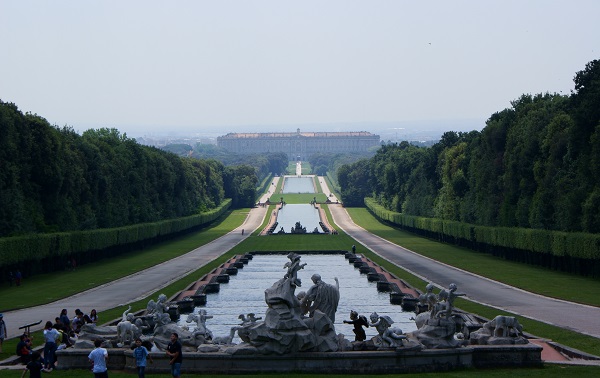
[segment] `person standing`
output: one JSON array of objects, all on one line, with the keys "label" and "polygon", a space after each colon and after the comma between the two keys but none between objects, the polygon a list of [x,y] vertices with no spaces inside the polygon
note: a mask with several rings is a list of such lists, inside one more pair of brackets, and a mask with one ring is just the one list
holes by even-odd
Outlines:
[{"label": "person standing", "polygon": [[1,312],[0,315],[0,353],[2,353],[3,343],[4,340],[7,336],[7,329],[6,324],[3,318],[3,314]]},{"label": "person standing", "polygon": [[45,341],[44,349],[44,353],[45,369],[49,371],[53,370],[55,359],[55,353],[57,349],[56,341],[60,336],[59,332],[53,328],[53,325],[51,321],[47,321],[43,333]]},{"label": "person standing", "polygon": [[136,347],[133,352],[134,357],[136,362],[136,365],[138,373],[138,378],[145,378],[145,370],[147,358],[152,364],[153,362],[152,358],[149,355],[149,351],[142,344],[142,340],[138,337],[135,341]]},{"label": "person standing", "polygon": [[106,349],[101,347],[103,341],[97,338],[94,342],[95,349],[91,351],[88,357],[89,361],[93,364],[92,372],[93,372],[95,378],[108,378],[107,369],[108,354]]},{"label": "person standing", "polygon": [[21,284],[22,278],[22,274],[19,269],[18,271],[17,269],[15,276],[15,280],[16,286],[20,286]]},{"label": "person standing", "polygon": [[182,352],[182,348],[181,344],[178,339],[178,333],[172,333],[170,339],[171,340],[167,347],[166,355],[170,358],[169,364],[171,365],[171,373],[173,378],[179,378],[181,374]]}]

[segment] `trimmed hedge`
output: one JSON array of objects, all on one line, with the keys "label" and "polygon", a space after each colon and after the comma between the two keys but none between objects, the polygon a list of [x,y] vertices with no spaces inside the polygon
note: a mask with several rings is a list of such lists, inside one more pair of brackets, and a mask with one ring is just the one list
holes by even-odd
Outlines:
[{"label": "trimmed hedge", "polygon": [[210,211],[186,217],[108,229],[31,235],[5,238],[0,238],[0,268],[8,267],[33,261],[40,261],[47,258],[56,257],[70,256],[89,251],[97,251],[149,241],[153,239],[179,233],[197,227],[207,224],[215,220],[228,210],[231,205],[231,199],[226,199],[221,206]]},{"label": "trimmed hedge", "polygon": [[273,178],[273,174],[271,173],[264,178],[260,185],[256,190],[256,200],[258,201],[271,185],[271,183]]},{"label": "trimmed hedge", "polygon": [[[536,229],[497,227],[490,227],[432,218],[412,216],[390,211],[379,205],[374,198],[365,198],[365,206],[377,217],[400,227],[434,238],[447,242],[468,246],[473,249],[482,250],[507,258],[512,255],[514,260],[537,261],[544,261],[544,258],[526,256],[519,258],[518,254],[538,254],[545,255],[551,263],[541,263],[541,265],[548,265],[554,267],[558,264],[573,265],[587,274],[598,275],[598,267],[600,267],[600,234],[574,233]],[[593,265],[586,268],[580,268],[589,262]],[[578,263],[573,264],[572,259],[578,260]],[[567,258],[570,264],[565,264]]]}]

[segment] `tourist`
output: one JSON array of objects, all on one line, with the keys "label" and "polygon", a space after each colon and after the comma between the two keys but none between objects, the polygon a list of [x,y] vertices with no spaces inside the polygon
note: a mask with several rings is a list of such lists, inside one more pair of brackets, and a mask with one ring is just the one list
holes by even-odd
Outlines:
[{"label": "tourist", "polygon": [[31,361],[32,351],[31,338],[25,333],[19,337],[20,341],[18,343],[16,347],[16,355],[20,357],[21,363],[25,364],[25,365]]},{"label": "tourist", "polygon": [[4,314],[0,313],[0,353],[2,353],[3,342],[4,340],[7,336],[7,329],[6,324],[3,318],[3,315]]},{"label": "tourist", "polygon": [[98,320],[98,317],[96,309],[92,309],[90,313],[89,318],[90,319],[92,324],[96,325]]},{"label": "tourist", "polygon": [[15,280],[16,286],[20,286],[21,284],[22,278],[22,274],[19,269],[18,271],[17,269],[15,276]]},{"label": "tourist", "polygon": [[75,333],[79,333],[79,332],[81,328],[85,323],[84,316],[83,312],[79,309],[76,309],[75,312],[76,315],[71,322],[71,326],[73,330]]},{"label": "tourist", "polygon": [[70,319],[67,314],[67,309],[62,309],[60,314],[59,318],[65,328],[69,331],[71,330],[71,323]]},{"label": "tourist", "polygon": [[27,363],[25,368],[20,378],[24,378],[28,370],[30,373],[30,378],[41,378],[41,372],[50,372],[45,369],[39,352],[35,351],[32,355],[32,360]]},{"label": "tourist", "polygon": [[108,354],[106,349],[101,347],[103,341],[97,338],[94,342],[95,349],[91,351],[88,357],[89,361],[93,364],[92,371],[95,378],[108,378],[107,369]]},{"label": "tourist", "polygon": [[170,358],[169,364],[171,365],[171,373],[173,378],[179,378],[181,374],[182,352],[182,348],[181,344],[178,339],[178,333],[172,333],[170,339],[171,340],[167,347],[166,355]]},{"label": "tourist", "polygon": [[56,341],[60,338],[60,334],[57,330],[53,328],[53,325],[51,321],[47,321],[43,332],[45,341],[44,350],[44,354],[45,366],[46,370],[50,371],[53,369],[55,361],[55,351],[57,350],[57,346]]},{"label": "tourist", "polygon": [[136,348],[134,349],[133,353],[136,363],[137,370],[138,374],[138,378],[145,378],[145,370],[147,358],[152,364],[153,362],[152,358],[149,355],[149,351],[142,344],[142,340],[138,337],[135,341]]}]

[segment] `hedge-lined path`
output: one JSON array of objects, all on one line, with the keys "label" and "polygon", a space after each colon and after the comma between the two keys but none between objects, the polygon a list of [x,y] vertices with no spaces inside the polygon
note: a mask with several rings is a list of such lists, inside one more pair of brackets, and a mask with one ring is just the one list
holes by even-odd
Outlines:
[{"label": "hedge-lined path", "polygon": [[[436,261],[418,254],[386,240],[367,231],[354,223],[344,208],[340,205],[328,205],[335,224],[347,234],[358,241],[383,258],[425,280],[433,283],[439,287],[447,288],[450,283],[456,283],[458,287],[458,292],[466,293],[468,299],[483,304],[591,336],[600,338],[600,308],[542,296],[525,291]],[[585,290],[584,286],[573,290]]]},{"label": "hedge-lined path", "polygon": [[[7,324],[8,338],[16,337],[22,334],[23,330],[17,329],[21,326],[42,320],[41,324],[31,328],[31,331],[41,330],[48,319],[54,323],[54,318],[59,315],[61,310],[65,307],[69,311],[68,315],[72,318],[76,308],[80,308],[83,312],[88,312],[93,308],[100,312],[141,299],[179,279],[205,265],[234,247],[261,225],[266,214],[268,207],[258,207],[250,210],[249,214],[242,225],[225,235],[178,257],[134,274],[60,300],[47,304],[14,311],[4,312],[4,319]],[[77,282],[66,281],[64,285],[77,285]],[[247,231],[242,236],[241,229]],[[40,287],[40,293],[43,293],[44,288]]]}]

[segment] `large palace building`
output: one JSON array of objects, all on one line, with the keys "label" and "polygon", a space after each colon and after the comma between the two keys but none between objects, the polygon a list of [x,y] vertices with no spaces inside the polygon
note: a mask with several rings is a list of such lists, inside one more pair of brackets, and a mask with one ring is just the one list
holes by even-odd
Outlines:
[{"label": "large palace building", "polygon": [[300,158],[305,159],[315,153],[348,153],[365,152],[370,148],[379,145],[380,136],[365,131],[355,132],[302,132],[298,128],[295,133],[231,133],[217,138],[217,145],[227,150],[235,153],[246,154],[273,152],[285,152],[290,159]]}]

